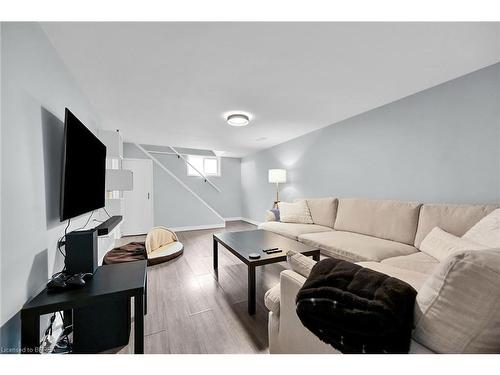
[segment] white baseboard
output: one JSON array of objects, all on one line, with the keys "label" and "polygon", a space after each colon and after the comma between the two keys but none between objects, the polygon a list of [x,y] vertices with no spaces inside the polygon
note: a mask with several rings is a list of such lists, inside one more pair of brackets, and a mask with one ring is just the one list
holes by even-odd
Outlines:
[{"label": "white baseboard", "polygon": [[244,219],[241,217],[227,217],[223,219],[226,221],[240,221]]},{"label": "white baseboard", "polygon": [[241,220],[257,226],[261,224],[262,222],[254,220],[247,218],[242,217]]},{"label": "white baseboard", "polygon": [[224,218],[225,221],[244,221],[254,225],[258,225],[262,223],[248,218],[242,217],[227,217],[229,218]]},{"label": "white baseboard", "polygon": [[191,231],[196,230],[214,229],[219,228],[224,228],[226,224],[222,223],[218,223],[220,224],[211,224],[194,226],[174,227],[167,228],[175,232]]},{"label": "white baseboard", "polygon": [[[192,226],[173,227],[169,227],[167,228],[175,232],[191,231],[196,230],[203,230],[210,229],[225,228],[225,223],[220,223],[216,224],[211,224]],[[242,217],[227,217],[229,218],[224,218],[225,221],[244,221],[254,225],[258,225],[261,223],[260,222],[250,219]]]}]

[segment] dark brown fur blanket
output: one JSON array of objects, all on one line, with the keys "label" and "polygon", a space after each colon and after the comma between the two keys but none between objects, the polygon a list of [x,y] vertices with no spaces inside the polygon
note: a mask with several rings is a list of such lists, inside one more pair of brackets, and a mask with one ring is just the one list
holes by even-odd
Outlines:
[{"label": "dark brown fur blanket", "polygon": [[409,349],[413,319],[413,310],[417,292],[412,286],[400,280],[347,261],[330,258],[318,262],[313,268],[308,278],[296,297],[296,311],[304,326],[325,342],[344,353],[407,353]]}]

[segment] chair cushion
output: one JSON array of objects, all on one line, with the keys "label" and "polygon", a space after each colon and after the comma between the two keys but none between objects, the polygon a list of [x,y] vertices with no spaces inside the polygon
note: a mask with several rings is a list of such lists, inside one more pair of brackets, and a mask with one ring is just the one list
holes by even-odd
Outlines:
[{"label": "chair cushion", "polygon": [[311,216],[310,211],[305,200],[300,200],[294,203],[280,202],[278,204],[278,208],[280,212],[280,222],[291,223],[314,224]]},{"label": "chair cushion", "polygon": [[478,251],[466,251],[453,254],[440,264],[419,290],[416,300],[414,317],[415,327],[413,334],[414,339],[433,351],[440,353],[500,353],[500,288],[498,287],[500,278],[500,250],[480,250]]},{"label": "chair cushion", "polygon": [[489,248],[500,248],[500,209],[497,209],[492,212],[483,218],[464,234],[463,238],[473,241],[480,244],[484,245]]},{"label": "chair cushion", "polygon": [[359,262],[356,263],[362,266],[388,275],[399,279],[409,284],[413,287],[418,291],[422,286],[429,276],[429,275],[422,273],[414,271],[407,270],[393,266],[388,264],[377,262]]},{"label": "chair cushion", "polygon": [[414,253],[419,251],[412,246],[397,242],[378,238],[356,233],[337,231],[329,231],[331,232],[313,233],[299,235],[299,241],[308,245],[320,248],[322,254],[329,256],[352,261],[352,262],[367,261],[381,261],[387,258]]},{"label": "chair cushion", "polygon": [[461,205],[443,204],[424,204],[420,211],[418,226],[414,244],[415,247],[420,248],[420,244],[430,231],[437,226],[449,233],[461,237],[476,223],[495,209],[500,207],[497,205],[471,205],[465,204]]},{"label": "chair cushion", "polygon": [[[435,227],[424,239],[421,243],[420,248],[422,252],[426,253],[440,261],[442,261],[455,252],[467,250],[482,250],[488,248],[488,246],[479,244],[471,240],[455,236],[437,227]],[[498,234],[500,237],[500,230]]]},{"label": "chair cushion", "polygon": [[328,227],[318,225],[310,224],[286,223],[270,221],[270,222],[261,223],[258,227],[260,229],[267,230],[284,236],[292,239],[297,240],[299,235],[306,233],[314,233],[328,231],[332,231],[332,229]]},{"label": "chair cushion", "polygon": [[278,283],[273,287],[266,292],[264,298],[264,303],[268,310],[276,314],[280,313],[279,312],[280,306],[280,284]]},{"label": "chair cushion", "polygon": [[431,274],[439,264],[439,261],[435,258],[425,253],[421,252],[417,252],[409,255],[399,256],[386,259],[381,262],[383,264],[402,269],[407,270],[418,272],[425,274]]},{"label": "chair cushion", "polygon": [[404,243],[409,245],[413,245],[418,221],[418,217],[421,204],[417,203],[395,201],[381,200],[353,199],[340,199],[334,229],[341,231],[348,231]]}]

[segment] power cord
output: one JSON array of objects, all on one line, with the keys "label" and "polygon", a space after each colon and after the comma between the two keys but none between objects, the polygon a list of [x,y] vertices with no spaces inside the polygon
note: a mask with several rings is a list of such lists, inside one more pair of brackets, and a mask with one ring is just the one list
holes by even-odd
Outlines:
[{"label": "power cord", "polygon": [[75,230],[80,230],[85,228],[87,226],[95,211],[96,210],[93,210],[90,215],[85,224],[81,227]]},{"label": "power cord", "polygon": [[105,211],[109,218],[113,217],[108,213],[108,212],[104,206],[103,209]]},{"label": "power cord", "polygon": [[[66,228],[65,226],[64,235],[61,237],[60,237],[57,243],[57,248],[63,257],[66,257],[66,255],[62,250],[61,248],[64,244],[65,246],[65,240],[67,233],[69,227],[71,223],[71,219],[68,219],[68,222]],[[89,223],[95,211],[96,210],[92,211],[87,220],[85,224],[81,227],[75,230],[80,230],[85,228]]]},{"label": "power cord", "polygon": [[67,234],[67,231],[70,225],[71,221],[71,219],[68,219],[68,222],[66,228],[65,226],[64,235],[61,237],[60,237],[57,243],[57,248],[58,250],[65,259],[66,255],[61,249],[61,247],[64,243],[63,242],[63,238],[64,240]]}]

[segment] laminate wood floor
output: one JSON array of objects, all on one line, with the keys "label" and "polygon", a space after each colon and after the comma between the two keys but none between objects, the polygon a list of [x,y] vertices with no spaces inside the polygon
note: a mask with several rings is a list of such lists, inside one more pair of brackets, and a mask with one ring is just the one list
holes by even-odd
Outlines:
[{"label": "laminate wood floor", "polygon": [[[278,282],[280,272],[288,267],[285,262],[258,267],[256,274],[257,301],[256,314],[250,317],[247,312],[247,267],[219,244],[219,263],[218,276],[214,272],[212,266],[212,234],[225,231],[253,230],[256,226],[240,221],[226,222],[226,228],[182,232],[178,233],[179,240],[184,243],[184,253],[176,259],[166,263],[148,268],[148,313],[145,317],[145,353],[218,353],[268,353],[268,339],[267,332],[268,312],[264,304],[264,293]],[[129,345],[120,349],[117,353],[133,353],[133,328]],[[123,237],[117,245],[144,239],[143,237]]]}]

